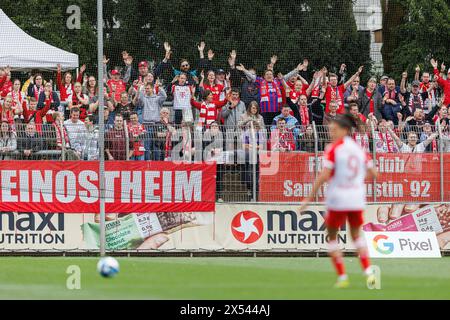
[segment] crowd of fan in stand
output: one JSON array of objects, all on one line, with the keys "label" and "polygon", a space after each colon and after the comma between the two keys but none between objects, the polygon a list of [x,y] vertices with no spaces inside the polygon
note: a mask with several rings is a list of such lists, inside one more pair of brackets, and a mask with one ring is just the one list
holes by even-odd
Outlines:
[{"label": "crowd of fan in stand", "polygon": [[[108,69],[109,60],[104,57],[105,78],[100,81],[93,75],[86,75],[86,65],[82,66],[76,80],[70,72],[62,73],[61,66],[57,66],[56,79],[43,79],[42,73],[34,73],[25,83],[12,79],[10,67],[0,68],[0,112],[1,116],[0,159],[37,159],[40,150],[65,150],[68,159],[95,160],[99,158],[98,145],[98,108],[104,108],[105,136],[105,156],[107,160],[169,160],[173,159],[175,135],[179,135],[177,142],[182,142],[183,147],[177,150],[184,159],[191,159],[194,148],[192,133],[200,132],[214,140],[228,132],[239,133],[243,150],[248,152],[253,141],[249,132],[255,130],[257,148],[284,152],[293,151],[314,152],[313,121],[317,126],[326,125],[338,114],[350,112],[358,119],[359,129],[354,132],[354,139],[368,151],[375,147],[377,152],[438,152],[438,131],[446,152],[450,152],[449,133],[450,71],[433,59],[430,62],[434,73],[422,72],[418,66],[413,80],[408,84],[408,73],[402,73],[399,87],[393,77],[370,78],[364,87],[360,82],[363,66],[348,78],[345,64],[341,65],[337,73],[331,73],[325,67],[317,71],[311,71],[307,58],[287,74],[275,73],[277,56],[271,57],[265,71],[259,76],[255,70],[237,63],[237,54],[234,50],[229,54],[227,66],[215,66],[214,51],[208,50],[205,58],[205,42],[198,45],[200,58],[196,69],[185,59],[177,67],[173,63],[170,43],[164,43],[165,56],[159,63],[140,61],[135,70],[132,56],[126,52],[121,53],[124,65]],[[220,147],[211,150],[211,158],[217,157],[224,149]],[[104,94],[105,106],[99,106],[99,94]],[[164,81],[162,74],[171,74],[171,79]],[[163,105],[167,101],[172,101],[172,108]]]}]

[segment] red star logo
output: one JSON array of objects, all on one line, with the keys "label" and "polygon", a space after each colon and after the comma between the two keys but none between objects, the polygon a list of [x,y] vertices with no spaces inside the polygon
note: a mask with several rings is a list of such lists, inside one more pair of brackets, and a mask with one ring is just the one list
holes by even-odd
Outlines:
[{"label": "red star logo", "polygon": [[263,222],[261,218],[257,213],[250,211],[244,211],[237,214],[233,219],[231,225],[231,230],[233,235],[238,241],[242,243],[249,244],[256,242],[262,236],[263,230]]}]

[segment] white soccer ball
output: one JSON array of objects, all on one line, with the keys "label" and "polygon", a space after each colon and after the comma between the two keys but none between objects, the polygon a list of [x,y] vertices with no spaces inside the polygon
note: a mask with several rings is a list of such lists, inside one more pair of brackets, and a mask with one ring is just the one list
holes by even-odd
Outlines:
[{"label": "white soccer ball", "polygon": [[97,265],[97,270],[100,275],[104,277],[109,278],[114,277],[119,271],[119,264],[117,260],[115,258],[111,257],[105,257],[100,259]]}]

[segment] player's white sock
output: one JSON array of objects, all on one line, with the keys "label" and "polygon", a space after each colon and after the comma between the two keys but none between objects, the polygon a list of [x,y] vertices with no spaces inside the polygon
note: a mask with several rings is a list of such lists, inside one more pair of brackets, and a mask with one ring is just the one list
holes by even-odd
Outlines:
[{"label": "player's white sock", "polygon": [[347,274],[343,274],[345,275],[338,276],[338,281],[343,281],[348,280],[348,278]]},{"label": "player's white sock", "polygon": [[373,271],[371,267],[369,267],[365,269],[364,272],[365,275],[368,276],[373,274]]}]

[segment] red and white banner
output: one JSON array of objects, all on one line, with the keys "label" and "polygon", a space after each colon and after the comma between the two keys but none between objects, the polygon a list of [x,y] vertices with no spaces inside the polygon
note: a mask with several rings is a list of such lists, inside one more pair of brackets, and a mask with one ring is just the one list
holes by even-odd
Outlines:
[{"label": "red and white banner", "polygon": [[[115,213],[176,212],[184,212],[188,211],[207,212],[215,210],[215,186],[216,166],[205,164],[176,164],[169,162],[150,162],[138,161],[132,162],[116,161],[105,163],[105,194],[106,212]],[[47,161],[0,161],[0,211],[28,212],[95,213],[99,212],[99,162],[69,161],[65,162]]]},{"label": "red and white banner", "polygon": [[[375,191],[377,196],[377,202],[433,202],[441,200],[440,187],[440,159],[438,154],[390,154],[377,154],[376,164],[379,174],[375,186],[372,180],[367,182],[367,201],[373,201]],[[311,192],[315,177],[315,155],[303,153],[286,153],[270,153],[261,157],[260,166],[260,186],[259,201],[270,202],[299,202]],[[450,186],[449,174],[445,170],[444,189],[447,199]],[[323,196],[327,187],[326,183],[319,192],[319,201],[323,201]],[[450,163],[450,154],[444,156],[444,163]],[[322,159],[319,157],[319,170],[320,172]]]}]

